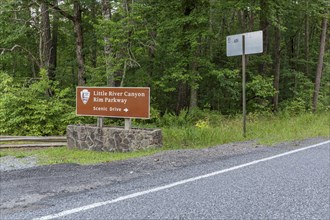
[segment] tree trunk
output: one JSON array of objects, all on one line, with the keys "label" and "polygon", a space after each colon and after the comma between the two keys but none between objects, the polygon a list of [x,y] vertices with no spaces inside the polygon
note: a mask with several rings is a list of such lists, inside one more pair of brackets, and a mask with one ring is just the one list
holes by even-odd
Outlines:
[{"label": "tree trunk", "polygon": [[[49,65],[50,79],[55,81],[57,62],[57,53],[58,35],[58,27],[59,17],[57,13],[55,13],[53,14],[53,18],[52,27],[53,25],[52,32],[52,42],[50,58]],[[56,5],[57,5],[58,0],[53,0],[55,6]]]},{"label": "tree trunk", "polygon": [[192,61],[191,66],[192,81],[190,84],[190,102],[189,109],[198,108],[198,80],[194,78],[196,74],[196,77],[199,73],[198,72],[198,64],[199,66],[198,59],[196,58],[203,56],[202,47],[202,37],[200,36],[198,40],[199,45],[196,50],[195,55]]},{"label": "tree trunk", "polygon": [[[42,2],[40,6],[41,20],[41,28],[40,32],[41,36],[40,46],[41,52],[40,50],[41,58],[40,62],[41,64],[41,68],[43,68],[46,70],[48,79],[53,80],[54,80],[55,76],[55,72],[51,62],[52,61],[52,44],[51,31],[49,15],[49,9],[48,4]],[[49,97],[53,96],[53,92],[51,88],[48,88],[45,92]]]},{"label": "tree trunk", "polygon": [[281,61],[280,63],[281,53],[281,47],[280,49],[281,41],[281,35],[280,30],[277,26],[275,29],[275,38],[274,47],[275,53],[274,60],[275,58],[274,64],[274,68],[275,72],[274,77],[274,85],[275,93],[273,99],[274,110],[276,111],[278,110],[279,96],[279,87],[280,71],[280,67]]},{"label": "tree trunk", "polygon": [[[215,0],[209,0],[209,31],[213,36],[214,32],[214,22],[215,18],[214,13],[214,6]],[[208,43],[209,51],[208,55],[210,62],[213,58],[213,50],[214,52],[213,45],[213,41],[212,37],[209,37],[208,39]],[[223,28],[226,25],[222,25]]]},{"label": "tree trunk", "polygon": [[176,113],[179,114],[183,109],[187,108],[189,103],[187,102],[189,101],[188,96],[188,88],[187,83],[183,82],[180,82],[178,88],[178,96],[176,108]]},{"label": "tree trunk", "polygon": [[[268,54],[269,48],[269,31],[268,10],[269,12],[267,0],[260,0],[260,9],[261,7],[260,14],[260,28],[263,32],[263,54],[266,55]],[[259,65],[259,71],[260,73],[264,73],[265,71],[266,65],[267,64],[263,63]]]},{"label": "tree trunk", "polygon": [[[108,86],[113,87],[115,86],[114,74],[112,70],[111,71],[112,66],[111,59],[112,54],[111,45],[110,41],[109,36],[104,36],[104,40],[105,44],[104,49],[105,60],[107,81]],[[102,11],[103,19],[107,21],[110,21],[111,19],[111,5],[109,1],[110,0],[102,0]]]},{"label": "tree trunk", "polygon": [[84,58],[83,51],[83,40],[82,19],[82,12],[80,2],[79,0],[74,0],[73,5],[73,16],[65,11],[58,7],[57,2],[56,0],[52,3],[51,3],[46,0],[41,0],[41,4],[45,4],[49,5],[55,10],[65,17],[73,22],[74,27],[76,50],[76,55],[78,66],[78,85],[85,85],[86,81],[85,76]]},{"label": "tree trunk", "polygon": [[320,46],[318,62],[314,87],[314,90],[312,102],[312,111],[315,113],[317,109],[318,96],[319,94],[321,81],[323,66],[323,61],[324,57],[326,40],[327,24],[327,17],[326,14],[322,20],[322,29],[321,33]]},{"label": "tree trunk", "polygon": [[196,88],[192,86],[191,85],[190,94],[190,104],[189,108],[192,109],[196,108],[199,106],[197,105],[198,97],[197,88]]},{"label": "tree trunk", "polygon": [[74,29],[76,40],[76,54],[78,66],[78,85],[81,86],[86,84],[85,73],[84,61],[83,48],[83,32],[82,27],[81,6],[79,2],[80,1],[75,0],[74,3],[74,15],[73,17]]},{"label": "tree trunk", "polygon": [[47,4],[42,2],[40,6],[41,20],[41,27],[40,34],[41,32],[40,52],[40,58],[41,68],[42,68],[46,69],[48,77],[49,79],[53,78],[52,73],[50,73],[50,67],[49,69],[50,63],[50,58],[52,43],[50,26],[49,11],[48,6]]},{"label": "tree trunk", "polygon": [[152,39],[152,43],[149,45],[148,52],[149,63],[148,68],[148,77],[149,75],[148,83],[149,88],[152,84],[152,81],[155,67],[156,53],[156,44],[154,42],[154,38],[155,40],[157,35],[156,31],[152,30],[151,30],[149,34],[149,35]]},{"label": "tree trunk", "polygon": [[[197,92],[196,81],[194,78],[194,74],[197,74],[197,63],[196,58],[200,52],[198,46],[195,53],[193,56],[189,55],[189,60],[190,59],[189,63],[186,63],[186,71],[188,72],[183,74],[191,74],[191,80],[188,86],[187,82],[182,82],[182,86],[179,87],[179,92],[177,108],[178,113],[184,108],[188,107],[193,108],[197,107]],[[193,28],[193,24],[190,22],[188,22],[183,25],[182,30],[183,37],[182,48],[183,53],[190,54],[193,49],[192,43],[190,39],[185,39],[185,36],[188,36],[189,31]],[[183,5],[183,15],[187,17],[191,15],[192,11],[197,7],[197,3],[193,1],[184,1],[182,7]],[[190,90],[190,100],[188,100],[188,87]],[[200,39],[199,42],[200,44]]]},{"label": "tree trunk", "polygon": [[[95,69],[97,66],[97,37],[95,31],[93,31],[92,34],[91,52],[91,57],[92,65]],[[94,0],[92,1],[91,10],[91,18],[93,23],[96,24],[97,22],[96,14],[97,16],[96,0]]]},{"label": "tree trunk", "polygon": [[[117,61],[121,63],[121,68],[114,71],[111,71],[111,74],[109,78],[109,83],[110,83],[116,87],[123,86],[125,82],[125,76],[127,72],[127,71],[131,65],[131,45],[132,43],[130,38],[131,38],[132,31],[129,23],[130,21],[129,17],[132,12],[132,9],[131,4],[134,2],[131,0],[122,0],[121,2],[121,6],[123,10],[123,14],[124,14],[122,19],[126,19],[122,24],[123,31],[125,32],[126,38],[126,42],[122,42],[121,48],[112,55],[112,54],[109,56],[114,56]],[[112,53],[111,51],[111,47],[108,47],[109,51],[108,52]]]},{"label": "tree trunk", "polygon": [[305,69],[306,75],[309,75],[309,40],[310,42],[309,35],[309,17],[307,13],[305,16],[305,60],[306,64],[305,65]]},{"label": "tree trunk", "polygon": [[252,32],[254,28],[254,12],[250,12],[249,28],[249,31]]},{"label": "tree trunk", "polygon": [[124,85],[126,75],[127,69],[127,62],[125,59],[124,64],[123,71],[121,80],[120,85],[120,87],[123,87]]},{"label": "tree trunk", "polygon": [[[191,109],[198,108],[198,83],[196,79],[191,79],[193,80],[190,84],[190,99],[189,108]],[[197,60],[194,59],[191,65],[192,66],[191,70],[191,74],[193,74],[193,77],[198,74],[198,65]],[[199,48],[196,54],[196,57],[199,57],[201,54],[201,52]]]},{"label": "tree trunk", "polygon": [[[198,103],[198,97],[197,93],[198,89],[196,80],[192,80],[194,81],[190,83],[190,100],[189,107],[190,109],[197,108],[198,106],[197,101]],[[198,74],[197,69],[197,61],[194,60],[191,66],[192,66],[191,70],[191,74],[196,75],[194,74]],[[199,56],[200,52],[198,50],[198,54],[197,52],[196,57]]]}]

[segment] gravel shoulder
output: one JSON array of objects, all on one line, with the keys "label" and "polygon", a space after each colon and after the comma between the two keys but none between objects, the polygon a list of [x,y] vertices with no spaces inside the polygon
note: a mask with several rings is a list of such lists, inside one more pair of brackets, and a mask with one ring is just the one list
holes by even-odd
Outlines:
[{"label": "gravel shoulder", "polygon": [[0,171],[7,171],[14,170],[25,169],[34,167],[38,166],[37,162],[37,158],[32,156],[21,158],[17,158],[13,156],[3,156],[5,157],[0,157]]}]

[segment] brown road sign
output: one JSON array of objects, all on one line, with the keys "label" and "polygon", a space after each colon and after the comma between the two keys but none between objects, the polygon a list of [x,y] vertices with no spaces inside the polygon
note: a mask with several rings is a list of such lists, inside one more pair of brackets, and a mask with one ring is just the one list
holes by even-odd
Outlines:
[{"label": "brown road sign", "polygon": [[147,119],[150,118],[150,88],[144,87],[143,88],[137,87],[131,87],[133,88],[125,87],[77,87],[76,92],[76,111],[77,115],[86,116],[116,117],[119,118],[143,118]]}]

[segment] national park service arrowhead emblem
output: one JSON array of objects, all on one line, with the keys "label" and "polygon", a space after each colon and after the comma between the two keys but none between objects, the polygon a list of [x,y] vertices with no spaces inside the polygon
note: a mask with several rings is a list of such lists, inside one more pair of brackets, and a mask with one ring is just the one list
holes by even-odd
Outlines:
[{"label": "national park service arrowhead emblem", "polygon": [[84,103],[82,104],[87,104],[88,101],[90,97],[90,92],[86,89],[82,90],[80,93],[82,102]]}]

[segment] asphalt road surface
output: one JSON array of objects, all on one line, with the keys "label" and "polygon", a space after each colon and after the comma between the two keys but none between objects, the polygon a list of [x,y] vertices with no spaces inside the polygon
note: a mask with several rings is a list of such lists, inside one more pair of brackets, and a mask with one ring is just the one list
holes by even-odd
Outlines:
[{"label": "asphalt road surface", "polygon": [[[155,219],[330,219],[330,141],[325,139],[286,144],[273,147],[255,146],[243,152],[239,151],[235,153],[218,156],[213,155],[212,160],[203,159],[197,162],[182,163],[178,160],[173,162],[178,166],[163,166],[154,168],[144,167],[143,171],[135,167],[143,162],[120,162],[116,166],[109,164],[94,166],[62,165],[32,168],[24,170],[1,172],[1,190],[0,219]],[[155,162],[163,158],[151,157]]]}]

